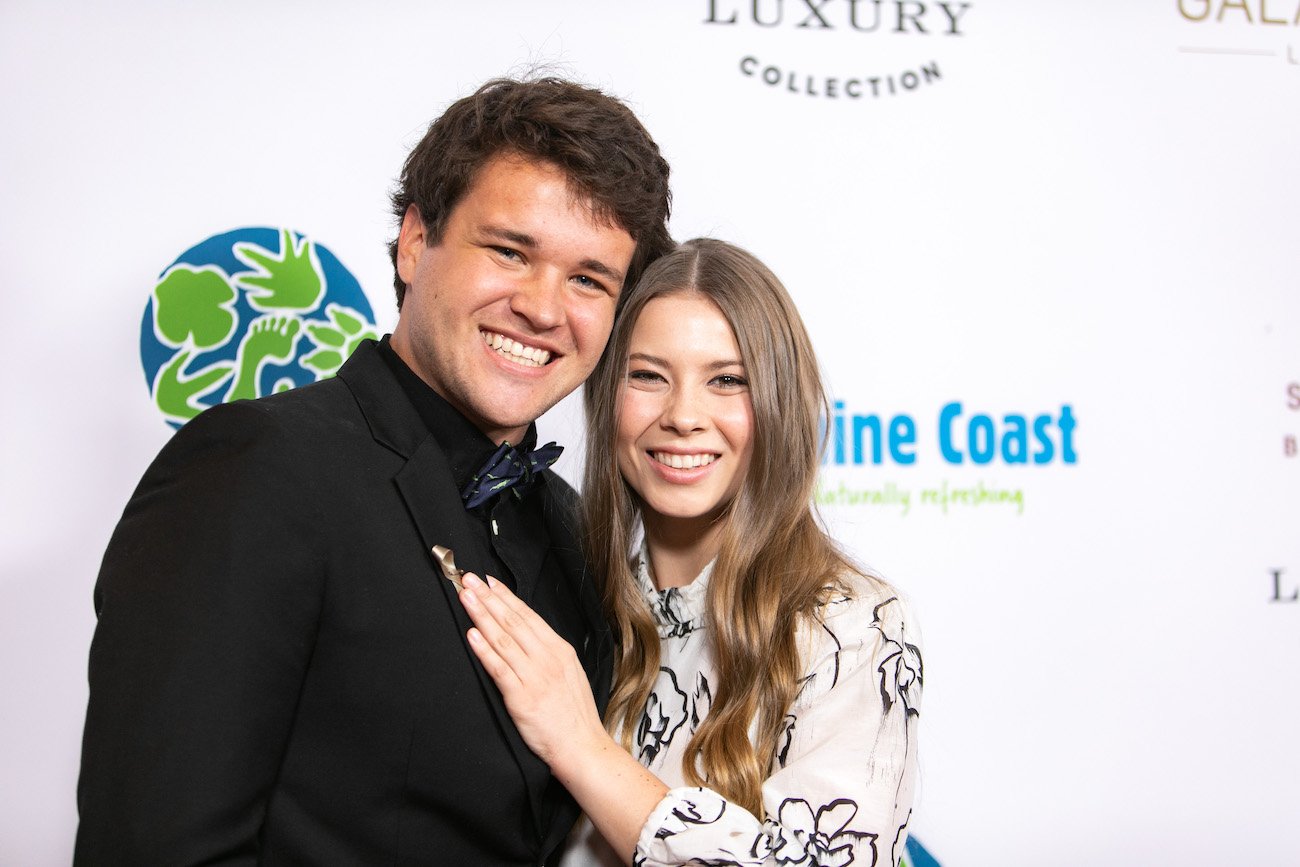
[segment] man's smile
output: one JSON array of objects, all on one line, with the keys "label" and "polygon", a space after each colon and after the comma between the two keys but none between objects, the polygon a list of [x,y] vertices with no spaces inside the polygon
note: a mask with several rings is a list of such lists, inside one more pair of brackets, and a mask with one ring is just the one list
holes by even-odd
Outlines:
[{"label": "man's smile", "polygon": [[480,330],[486,345],[510,360],[525,366],[538,367],[546,365],[551,360],[551,353],[544,349],[527,345],[498,333]]}]

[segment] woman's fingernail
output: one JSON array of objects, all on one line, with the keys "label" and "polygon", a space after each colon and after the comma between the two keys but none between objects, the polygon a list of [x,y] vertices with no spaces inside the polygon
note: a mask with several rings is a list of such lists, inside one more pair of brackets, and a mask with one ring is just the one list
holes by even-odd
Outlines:
[{"label": "woman's fingernail", "polygon": [[477,576],[472,573],[466,572],[461,576],[462,584],[466,586],[475,586],[473,587],[483,586],[483,582]]}]

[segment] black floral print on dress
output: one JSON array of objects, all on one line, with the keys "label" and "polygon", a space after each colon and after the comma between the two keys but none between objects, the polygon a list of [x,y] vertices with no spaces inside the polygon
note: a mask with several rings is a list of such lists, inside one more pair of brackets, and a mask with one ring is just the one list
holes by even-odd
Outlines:
[{"label": "black floral print on dress", "polygon": [[917,705],[923,681],[923,666],[919,648],[905,641],[900,630],[893,634],[888,631],[882,613],[887,607],[898,603],[897,598],[891,598],[874,608],[872,628],[880,632],[883,639],[883,653],[878,669],[880,676],[880,690],[885,712],[889,712],[895,704],[901,702],[909,716],[917,715],[919,711]]},{"label": "black floral print on dress", "polygon": [[781,805],[771,833],[773,855],[777,864],[804,867],[815,865],[835,865],[864,864],[870,867],[876,863],[876,834],[847,830],[858,810],[858,805],[850,799],[837,799],[815,810],[804,799],[788,798]]},{"label": "black floral print on dress", "polygon": [[[837,591],[830,592],[798,634],[803,664],[799,692],[784,718],[762,790],[762,815],[756,816],[712,790],[687,784],[682,767],[690,737],[710,712],[717,676],[707,623],[707,589],[712,563],[692,584],[662,592],[655,588],[643,553],[636,577],[660,637],[660,674],[634,734],[634,752],[671,789],[647,819],[632,857],[638,867],[666,867],[687,864],[738,867],[893,867],[902,853],[910,820],[916,773],[916,733],[922,696],[923,668],[920,644],[907,603],[885,583],[848,574]],[[588,822],[561,864],[572,867],[626,863],[627,853],[615,862]]]},{"label": "black floral print on dress", "polygon": [[638,760],[647,767],[653,767],[656,759],[662,750],[672,742],[674,736],[687,719],[687,696],[678,686],[675,672],[662,666],[648,700],[635,734],[635,738],[638,748]]},{"label": "black floral print on dress", "polygon": [[696,678],[696,685],[691,699],[690,722],[690,733],[693,734],[710,711],[713,697],[712,690],[708,678],[703,672],[698,672]]}]

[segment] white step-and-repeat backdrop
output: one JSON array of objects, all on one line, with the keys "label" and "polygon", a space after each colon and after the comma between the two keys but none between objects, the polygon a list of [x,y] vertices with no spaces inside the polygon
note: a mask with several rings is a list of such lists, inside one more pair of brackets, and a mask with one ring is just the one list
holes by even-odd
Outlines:
[{"label": "white step-and-repeat backdrop", "polygon": [[[839,539],[915,597],[927,633],[927,690],[916,836],[941,865],[1300,864],[1300,231],[1300,4],[1295,0],[665,0],[442,3],[6,3],[0,5],[0,284],[3,288],[0,597],[0,864],[55,865],[70,858],[94,578],[108,536],[137,479],[173,428],[214,399],[269,392],[329,374],[357,338],[393,325],[386,195],[403,157],[432,117],[487,78],[541,64],[627,98],[674,165],[675,236],[717,235],[753,249],[784,279],[804,311],[837,400],[820,506]],[[310,309],[269,320],[261,279],[316,263],[328,287]],[[571,400],[546,417],[544,435],[575,440],[578,408]],[[569,450],[560,470],[575,477],[581,450]]]}]

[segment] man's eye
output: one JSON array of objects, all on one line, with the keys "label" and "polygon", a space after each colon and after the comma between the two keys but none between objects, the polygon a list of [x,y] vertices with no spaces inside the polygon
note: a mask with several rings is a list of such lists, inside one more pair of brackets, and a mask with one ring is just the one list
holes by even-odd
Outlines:
[{"label": "man's eye", "polygon": [[510,248],[502,247],[493,247],[494,252],[503,257],[509,259],[519,259],[520,255],[517,251]]},{"label": "man's eye", "polygon": [[599,291],[605,291],[604,285],[598,281],[586,275],[577,275],[573,278],[578,284],[584,288]]}]

